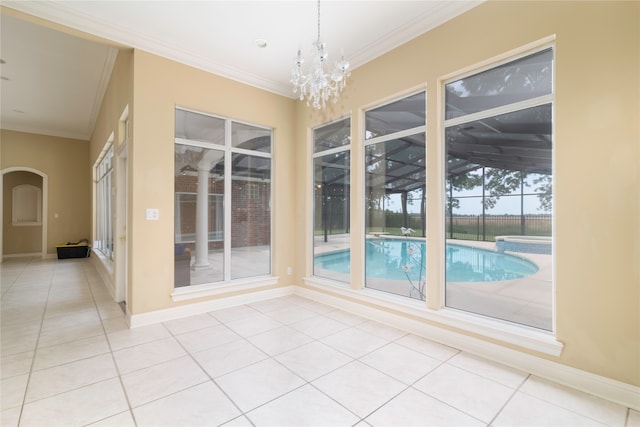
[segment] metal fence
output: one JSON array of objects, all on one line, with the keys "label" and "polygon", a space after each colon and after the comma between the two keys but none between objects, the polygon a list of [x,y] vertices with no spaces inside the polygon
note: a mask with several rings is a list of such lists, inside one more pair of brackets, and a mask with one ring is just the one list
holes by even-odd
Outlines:
[{"label": "metal fence", "polygon": [[[446,231],[446,238],[453,239],[483,241],[494,241],[496,236],[510,235],[545,236],[552,236],[552,216],[544,215],[457,215],[445,217]],[[392,215],[388,214],[382,226],[371,226],[367,228],[367,232],[383,232],[394,235],[402,235],[400,229],[402,225],[401,214]],[[326,230],[328,234],[349,233],[348,223],[344,216],[336,215],[326,221],[327,230],[315,229],[315,235],[322,235]],[[423,220],[420,215],[412,214],[407,218],[408,226],[414,230],[414,236],[424,236]],[[322,221],[317,221],[315,226],[322,225]]]},{"label": "metal fence", "polygon": [[494,241],[496,236],[509,235],[551,236],[552,228],[552,215],[488,215],[484,216],[478,215],[459,216],[455,215],[446,217],[446,237],[452,239],[487,241]]}]

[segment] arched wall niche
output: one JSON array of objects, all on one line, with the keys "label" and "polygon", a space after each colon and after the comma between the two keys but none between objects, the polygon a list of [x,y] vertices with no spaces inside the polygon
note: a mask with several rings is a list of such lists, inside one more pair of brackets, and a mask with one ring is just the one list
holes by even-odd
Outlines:
[{"label": "arched wall niche", "polygon": [[25,172],[39,176],[41,180],[40,186],[33,184],[33,181],[26,184],[38,187],[41,192],[41,197],[39,209],[40,211],[40,221],[32,221],[35,225],[41,229],[40,234],[40,240],[41,244],[39,253],[43,259],[47,256],[47,237],[48,215],[48,176],[43,172],[35,168],[17,166],[3,169],[0,172],[0,186],[3,190],[3,195],[0,199],[0,223],[3,225],[0,228],[0,261],[12,255],[22,255],[20,254],[5,254],[5,223],[10,225],[13,219],[12,211],[7,211],[5,207],[7,200],[11,200],[13,194],[12,190],[6,191],[5,186],[5,179],[8,174],[16,172]]}]

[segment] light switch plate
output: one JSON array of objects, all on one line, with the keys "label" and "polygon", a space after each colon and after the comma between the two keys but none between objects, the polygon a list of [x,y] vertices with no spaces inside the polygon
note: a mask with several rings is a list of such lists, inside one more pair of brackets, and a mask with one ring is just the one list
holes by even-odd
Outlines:
[{"label": "light switch plate", "polygon": [[146,211],[146,220],[159,220],[159,209],[155,208],[147,208]]}]

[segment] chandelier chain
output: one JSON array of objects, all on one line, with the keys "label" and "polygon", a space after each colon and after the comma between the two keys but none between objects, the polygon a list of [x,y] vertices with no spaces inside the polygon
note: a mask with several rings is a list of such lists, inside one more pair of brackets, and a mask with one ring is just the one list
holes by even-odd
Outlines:
[{"label": "chandelier chain", "polygon": [[317,43],[320,44],[320,28],[321,30],[320,21],[321,17],[320,10],[320,0],[318,0],[317,3],[317,14],[318,18],[317,27]]}]

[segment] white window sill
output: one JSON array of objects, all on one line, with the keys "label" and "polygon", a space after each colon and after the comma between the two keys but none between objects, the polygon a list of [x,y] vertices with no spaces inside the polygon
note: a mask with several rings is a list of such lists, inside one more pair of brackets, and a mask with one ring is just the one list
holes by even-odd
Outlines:
[{"label": "white window sill", "polygon": [[553,333],[526,326],[448,308],[434,310],[427,308],[424,302],[369,289],[355,290],[337,282],[314,277],[304,278],[306,285],[316,289],[328,290],[333,293],[369,304],[407,316],[480,336],[553,356],[559,356],[563,349],[563,343],[557,341]]},{"label": "white window sill", "polygon": [[278,285],[279,277],[269,276],[254,277],[226,282],[220,282],[198,285],[194,285],[175,288],[171,296],[172,300],[175,302],[190,300],[205,297],[223,294],[227,294],[231,292],[243,291],[268,286]]},{"label": "white window sill", "polygon": [[114,269],[113,261],[102,253],[101,251],[91,248],[91,255],[98,259],[107,273],[108,273],[110,277],[113,277]]}]

